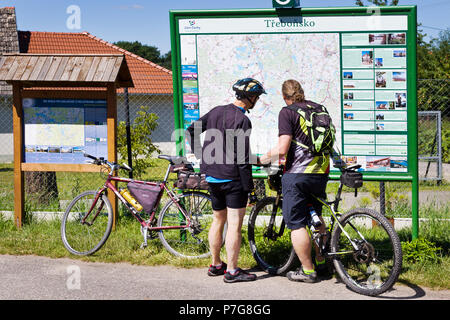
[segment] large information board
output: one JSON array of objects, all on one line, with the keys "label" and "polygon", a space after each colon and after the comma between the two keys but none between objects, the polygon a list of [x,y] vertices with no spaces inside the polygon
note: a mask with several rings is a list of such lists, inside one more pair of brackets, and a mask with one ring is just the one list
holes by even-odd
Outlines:
[{"label": "large information board", "polygon": [[86,160],[83,152],[99,157],[108,158],[107,141],[107,105],[106,100],[59,99],[37,99],[23,98],[24,122],[25,154],[25,163],[84,164]]},{"label": "large information board", "polygon": [[[307,99],[325,105],[332,116],[337,130],[336,146],[342,153],[348,164],[361,163],[365,178],[387,180],[411,180],[417,170],[417,139],[416,74],[416,7],[360,8],[321,8],[208,11],[171,11],[173,71],[174,75],[176,127],[185,129],[193,122],[217,105],[234,102],[233,84],[237,79],[252,77],[262,82],[268,94],[263,96],[249,116],[252,122],[251,144],[254,153],[264,153],[276,145],[278,137],[278,114],[285,105],[281,93],[282,82],[289,79],[296,79],[302,84]],[[179,153],[185,153],[187,149],[184,140],[178,146]]]}]

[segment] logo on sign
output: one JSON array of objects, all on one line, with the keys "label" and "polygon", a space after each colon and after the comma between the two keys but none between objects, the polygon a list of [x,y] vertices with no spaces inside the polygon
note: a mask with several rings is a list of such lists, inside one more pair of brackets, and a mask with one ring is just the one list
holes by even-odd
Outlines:
[{"label": "logo on sign", "polygon": [[188,22],[189,26],[185,26],[184,29],[186,31],[191,31],[195,30],[197,31],[201,29],[199,28],[201,27],[197,26],[197,21],[195,20],[189,20]]}]

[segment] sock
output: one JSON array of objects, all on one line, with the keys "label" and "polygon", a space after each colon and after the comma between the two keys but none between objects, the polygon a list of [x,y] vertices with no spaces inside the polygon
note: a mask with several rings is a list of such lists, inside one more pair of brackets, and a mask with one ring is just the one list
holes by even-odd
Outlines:
[{"label": "sock", "polygon": [[222,267],[223,263],[222,261],[220,264],[216,265],[214,265],[215,268],[220,269]]},{"label": "sock", "polygon": [[325,259],[321,261],[319,261],[316,259],[315,258],[316,265],[320,265],[325,264],[326,260],[325,262]]},{"label": "sock", "polygon": [[230,269],[232,270],[227,270],[227,273],[234,274],[236,273],[237,269]]},{"label": "sock", "polygon": [[303,269],[304,274],[308,275],[314,273],[314,269],[311,270]]}]

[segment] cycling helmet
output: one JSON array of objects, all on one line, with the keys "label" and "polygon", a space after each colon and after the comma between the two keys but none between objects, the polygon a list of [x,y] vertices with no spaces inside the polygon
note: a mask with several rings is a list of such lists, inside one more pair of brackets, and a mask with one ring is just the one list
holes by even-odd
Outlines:
[{"label": "cycling helmet", "polygon": [[233,89],[236,93],[236,97],[239,99],[247,98],[262,95],[260,94],[265,94],[266,92],[260,82],[252,78],[247,78],[239,80],[233,85]]}]

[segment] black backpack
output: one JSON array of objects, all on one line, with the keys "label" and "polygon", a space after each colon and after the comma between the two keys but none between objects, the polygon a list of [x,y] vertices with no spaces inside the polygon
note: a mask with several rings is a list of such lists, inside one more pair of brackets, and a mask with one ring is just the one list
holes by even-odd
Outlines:
[{"label": "black backpack", "polygon": [[286,107],[300,114],[300,127],[307,137],[302,141],[293,140],[293,142],[307,149],[314,155],[324,155],[331,154],[335,140],[336,130],[332,122],[332,120],[326,108],[322,105],[309,101],[294,104]]}]

